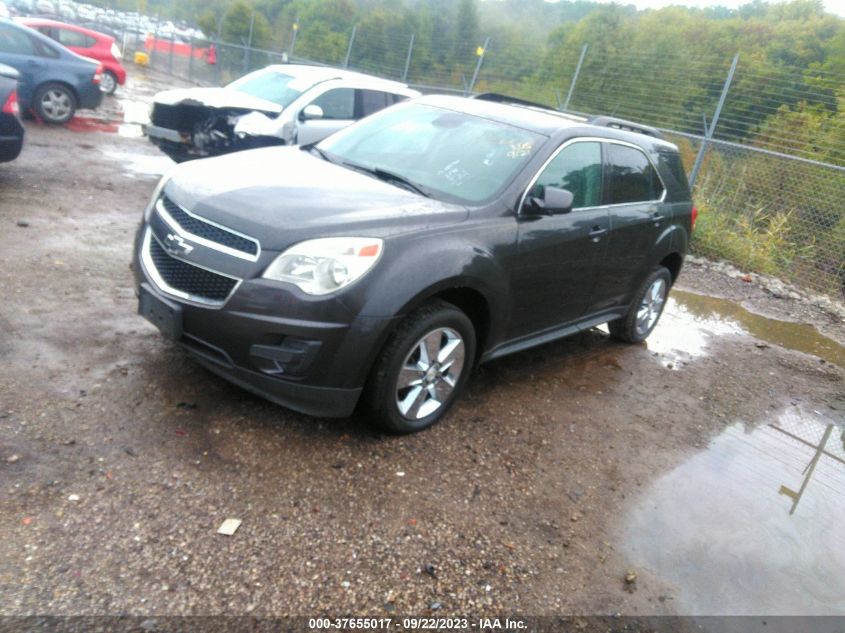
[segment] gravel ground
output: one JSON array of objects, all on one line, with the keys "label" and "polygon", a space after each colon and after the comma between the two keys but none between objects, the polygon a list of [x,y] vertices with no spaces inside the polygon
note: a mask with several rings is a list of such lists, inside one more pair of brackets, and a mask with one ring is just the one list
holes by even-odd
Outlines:
[{"label": "gravel ground", "polygon": [[[204,371],[137,316],[129,266],[132,233],[166,159],[120,117],[135,116],[163,80],[137,73],[103,110],[66,130],[27,124],[27,144],[20,159],[0,167],[0,495],[0,614],[246,614],[474,614],[500,612],[528,614],[683,614],[676,587],[646,569],[632,569],[619,539],[620,524],[647,484],[705,448],[713,437],[738,420],[754,425],[769,422],[775,412],[796,402],[840,417],[845,409],[845,371],[835,365],[737,333],[711,337],[706,352],[677,368],[644,345],[626,347],[597,330],[482,366],[449,417],[433,429],[410,437],[387,437],[374,432],[364,419],[321,420],[299,415],[262,401]],[[829,314],[782,299],[702,265],[690,265],[681,276],[683,289],[724,295],[770,316],[814,323],[841,342],[845,326]],[[215,533],[227,517],[243,521],[233,537]]]}]

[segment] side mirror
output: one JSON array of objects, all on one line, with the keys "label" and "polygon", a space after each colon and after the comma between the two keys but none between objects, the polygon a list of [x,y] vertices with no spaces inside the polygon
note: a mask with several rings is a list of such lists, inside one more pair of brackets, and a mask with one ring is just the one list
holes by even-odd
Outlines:
[{"label": "side mirror", "polygon": [[322,119],[324,115],[323,109],[317,105],[312,104],[306,106],[302,111],[300,115],[300,119],[304,121],[307,120]]},{"label": "side mirror", "polygon": [[573,207],[574,197],[573,193],[568,190],[551,186],[544,186],[543,198],[533,197],[527,199],[531,209],[540,214],[547,215],[563,214],[571,212]]}]

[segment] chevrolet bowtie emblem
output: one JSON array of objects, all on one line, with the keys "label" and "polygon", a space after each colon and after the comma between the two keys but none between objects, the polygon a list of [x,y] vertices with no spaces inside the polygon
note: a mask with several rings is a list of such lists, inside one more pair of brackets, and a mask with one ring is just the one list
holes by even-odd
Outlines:
[{"label": "chevrolet bowtie emblem", "polygon": [[164,245],[167,251],[175,255],[186,255],[193,251],[194,247],[186,242],[181,236],[170,233],[166,236]]}]

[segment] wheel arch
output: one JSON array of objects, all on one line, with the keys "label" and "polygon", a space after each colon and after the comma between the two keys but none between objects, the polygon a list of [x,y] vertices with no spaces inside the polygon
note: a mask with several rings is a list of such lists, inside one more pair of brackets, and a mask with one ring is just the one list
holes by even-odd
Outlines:
[{"label": "wheel arch", "polygon": [[679,252],[675,251],[670,253],[663,257],[659,263],[659,265],[668,269],[672,279],[672,284],[674,285],[681,271],[683,263],[683,257]]},{"label": "wheel arch", "polygon": [[494,324],[493,309],[490,299],[484,291],[476,284],[468,279],[459,279],[445,280],[422,291],[406,303],[399,312],[403,317],[412,313],[424,305],[434,300],[441,300],[453,305],[465,313],[472,323],[476,337],[476,362],[481,358],[482,352],[487,347]]}]

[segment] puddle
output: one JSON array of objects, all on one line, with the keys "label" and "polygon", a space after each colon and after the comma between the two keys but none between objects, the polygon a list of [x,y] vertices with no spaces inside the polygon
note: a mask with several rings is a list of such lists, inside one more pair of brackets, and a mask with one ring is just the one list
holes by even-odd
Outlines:
[{"label": "puddle", "polygon": [[622,545],[635,568],[652,573],[674,587],[677,610],[693,615],[845,615],[845,422],[792,407],[770,423],[748,431],[741,423],[730,427],[712,441],[707,449],[656,481],[627,519]]},{"label": "puddle", "polygon": [[709,343],[715,337],[726,335],[747,335],[767,343],[813,355],[845,368],[845,347],[835,341],[820,334],[813,326],[772,319],[751,313],[738,304],[727,300],[672,289],[665,311],[658,325],[647,340],[648,349],[661,354],[664,363],[677,370],[679,364],[706,354]]},{"label": "puddle", "polygon": [[63,125],[67,129],[76,132],[99,132],[114,133],[118,132],[119,127],[116,123],[106,120],[81,116],[76,116]]},{"label": "puddle", "polygon": [[143,138],[143,125],[149,123],[150,103],[118,98],[114,100],[104,100],[103,105],[90,116],[84,114],[78,115],[65,124],[66,129],[76,132],[95,132],[115,133],[121,136],[133,138]]},{"label": "puddle", "polygon": [[158,176],[162,175],[171,169],[175,164],[169,157],[162,155],[152,155],[115,151],[105,149],[102,153],[110,160],[121,164],[130,176]]}]

